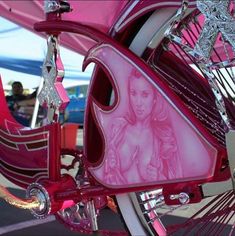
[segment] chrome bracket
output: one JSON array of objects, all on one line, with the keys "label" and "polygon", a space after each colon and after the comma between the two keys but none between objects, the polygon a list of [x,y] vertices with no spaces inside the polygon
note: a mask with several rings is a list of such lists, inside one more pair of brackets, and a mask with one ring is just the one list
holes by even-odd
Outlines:
[{"label": "chrome bracket", "polygon": [[68,0],[44,0],[44,12],[47,13],[53,13],[51,12],[58,13],[69,12],[71,11],[70,4],[66,1]]},{"label": "chrome bracket", "polygon": [[173,16],[172,21],[170,25],[166,30],[164,34],[165,34],[166,37],[170,37],[172,35],[175,28],[180,21],[184,16],[188,8],[188,0],[183,0],[182,3],[181,7],[177,10],[176,14]]},{"label": "chrome bracket", "polygon": [[87,214],[91,223],[91,227],[93,231],[97,231],[98,229],[97,216],[96,209],[94,204],[94,200],[92,200],[88,201],[86,204],[85,202]]},{"label": "chrome bracket", "polygon": [[44,11],[45,13],[56,12],[60,9],[60,5],[58,1],[56,0],[45,0],[44,3]]},{"label": "chrome bracket", "polygon": [[46,57],[43,64],[42,70],[42,74],[44,81],[43,86],[38,96],[38,99],[41,106],[46,105],[48,109],[48,114],[47,118],[49,123],[54,122],[52,121],[57,121],[59,112],[60,109],[64,109],[68,103],[69,99],[65,90],[62,84],[63,79],[64,75],[64,69],[59,53],[58,38],[52,35],[48,39],[48,48]]},{"label": "chrome bracket", "polygon": [[235,27],[234,25],[235,21],[231,14],[230,15],[229,8],[230,0],[197,0],[197,8],[204,14],[205,18],[205,22],[200,36],[196,44],[195,49],[200,52],[201,55],[207,60],[210,58],[212,49],[220,31],[223,36],[230,44],[235,51],[235,44],[234,31]]}]

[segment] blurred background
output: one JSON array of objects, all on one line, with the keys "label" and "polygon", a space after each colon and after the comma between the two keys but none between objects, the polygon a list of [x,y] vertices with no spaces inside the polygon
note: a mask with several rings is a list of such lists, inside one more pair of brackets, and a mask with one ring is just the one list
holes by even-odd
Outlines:
[{"label": "blurred background", "polygon": [[[4,18],[0,17],[0,74],[5,95],[12,95],[11,86],[14,81],[20,81],[23,86],[25,95],[33,93],[39,86],[42,79],[41,76],[41,69],[47,50],[47,43],[46,39],[39,36]],[[83,123],[87,92],[93,67],[92,65],[87,68],[85,72],[81,71],[83,59],[81,55],[63,47],[60,47],[60,53],[65,69],[65,76],[63,82],[65,88],[71,101],[64,112],[61,113],[60,120],[62,123],[69,122],[74,122],[82,125]]]}]

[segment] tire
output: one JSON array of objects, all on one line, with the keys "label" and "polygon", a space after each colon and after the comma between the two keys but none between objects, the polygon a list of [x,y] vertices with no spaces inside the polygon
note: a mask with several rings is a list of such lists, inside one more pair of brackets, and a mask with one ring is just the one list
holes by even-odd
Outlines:
[{"label": "tire", "polygon": [[[139,56],[142,56],[150,41],[156,34],[156,32],[160,30],[159,36],[156,40],[156,45],[163,40],[163,36],[162,32],[164,32],[170,24],[170,20],[175,13],[177,9],[170,8],[172,9],[164,9],[161,11],[157,11],[151,15],[145,23],[138,32],[130,45],[130,49]],[[140,235],[154,235],[155,233],[148,225],[144,219],[142,214],[139,210],[139,204],[136,200],[136,193],[132,193],[130,194],[126,194],[116,195],[116,198],[120,212],[123,218],[123,220],[131,235],[135,236]],[[158,28],[153,28],[152,26],[157,24]],[[143,42],[143,35],[145,36],[145,40]]]},{"label": "tire", "polygon": [[[183,204],[179,206],[167,206],[164,201],[164,197],[162,193],[162,189],[157,189],[154,191],[116,195],[117,202],[124,221],[131,235],[137,236],[142,235],[232,235],[233,231],[233,226],[235,219],[233,207],[234,207],[234,192],[230,191],[210,197],[206,197],[198,204]],[[153,52],[156,47],[159,52],[163,51],[165,46],[169,48],[175,47],[174,42],[165,37],[164,33],[174,19],[174,15],[177,9],[169,8],[153,13],[145,22],[138,32],[130,45],[130,49],[149,63],[152,68],[157,64],[161,70],[164,60],[161,53],[158,56],[158,62],[151,62],[151,56],[146,54],[146,49],[151,47]],[[204,98],[207,103],[211,105],[213,112],[210,122],[206,122],[207,115],[200,111],[198,116],[200,121],[213,135],[223,147],[225,144],[225,137],[226,129],[215,101],[214,96],[210,88],[208,83],[198,81],[194,82],[193,86],[188,88]],[[234,106],[227,105],[234,103],[234,90],[223,84],[229,82],[235,89],[235,84],[231,80],[224,82],[221,78],[221,68],[213,72],[216,80],[221,86],[219,93],[224,97],[227,115],[233,125]],[[177,26],[177,30],[185,33],[182,34],[190,34],[190,30],[185,30],[182,26],[185,24],[189,29],[195,24],[194,20],[200,16],[198,10],[188,12],[185,16]],[[178,51],[169,49],[169,51],[178,57],[182,61],[182,65],[187,66],[193,62],[195,70],[200,69],[196,60],[189,62],[190,56],[181,46],[176,45]],[[179,91],[175,89],[176,84],[171,81],[166,81],[174,91],[189,108],[192,106],[184,96],[183,90]],[[233,71],[225,68],[226,77],[233,77]],[[203,86],[203,92],[197,91],[193,87]],[[211,59],[214,64],[219,63],[214,58]],[[180,56],[181,51],[185,58],[188,56],[187,60]],[[201,71],[203,77],[207,76]],[[213,53],[217,54],[216,48]],[[219,61],[222,59],[217,55]],[[199,37],[200,32],[195,36]],[[215,124],[216,128],[211,126]]]}]

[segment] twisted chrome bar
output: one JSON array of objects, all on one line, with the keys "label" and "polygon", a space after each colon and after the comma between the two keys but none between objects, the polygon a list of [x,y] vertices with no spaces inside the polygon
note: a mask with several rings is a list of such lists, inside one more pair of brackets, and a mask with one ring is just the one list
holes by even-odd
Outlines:
[{"label": "twisted chrome bar", "polygon": [[0,185],[0,198],[4,199],[5,201],[14,206],[18,208],[25,209],[29,209],[38,208],[40,207],[40,203],[36,197],[31,197],[31,199],[21,199],[17,197],[12,194],[4,187]]}]

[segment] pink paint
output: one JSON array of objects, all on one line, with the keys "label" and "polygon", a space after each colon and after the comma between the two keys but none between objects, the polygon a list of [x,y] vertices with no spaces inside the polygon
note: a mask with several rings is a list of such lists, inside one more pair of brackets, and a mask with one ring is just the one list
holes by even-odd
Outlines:
[{"label": "pink paint", "polygon": [[152,184],[175,182],[185,180],[191,180],[211,177],[213,174],[217,152],[215,148],[205,139],[185,116],[174,106],[172,102],[154,82],[157,78],[152,79],[140,69],[137,66],[137,62],[134,63],[119,51],[109,45],[101,45],[90,52],[89,59],[94,59],[105,66],[113,80],[117,93],[115,107],[108,111],[103,109],[99,104],[94,101],[93,105],[94,111],[105,140],[105,147],[103,161],[99,166],[90,168],[91,172],[99,182],[107,186],[111,187]]},{"label": "pink paint", "polygon": [[64,201],[61,207],[61,209],[65,209],[74,205],[75,205],[75,202],[72,200],[66,200],[68,201]]}]

